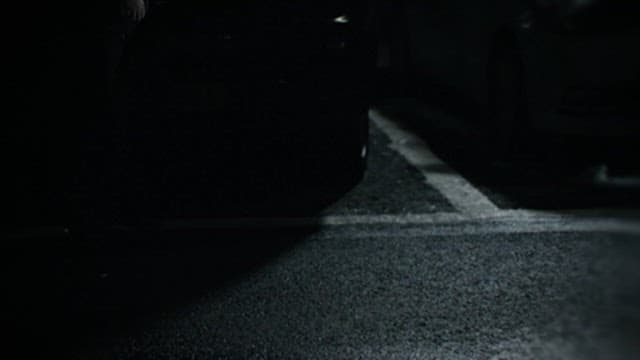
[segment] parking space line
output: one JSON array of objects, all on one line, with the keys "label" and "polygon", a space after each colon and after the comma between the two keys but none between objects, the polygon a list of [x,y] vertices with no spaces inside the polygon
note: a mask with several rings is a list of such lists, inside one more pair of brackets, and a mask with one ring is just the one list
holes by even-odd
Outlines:
[{"label": "parking space line", "polygon": [[397,124],[373,108],[369,113],[370,120],[383,131],[391,141],[390,147],[404,157],[409,163],[420,171],[424,177],[427,184],[439,191],[451,204],[457,211],[469,215],[489,215],[497,213],[500,209],[477,189],[453,169],[431,152],[426,142]]},{"label": "parking space line", "polygon": [[[437,233],[455,234],[462,233],[468,234],[495,233],[561,232],[565,231],[580,232],[609,232],[640,235],[640,214],[636,212],[604,211],[600,210],[551,212],[523,210],[497,211],[491,215],[467,215],[459,213],[447,212],[423,214],[388,214],[366,215],[332,215],[320,217],[243,218],[195,219],[168,220],[163,223],[160,230],[211,230],[238,229],[242,230],[269,229],[317,228],[328,229],[345,226],[363,226],[388,225],[415,226],[427,232],[439,230]],[[397,226],[388,231],[398,231]],[[432,225],[425,229],[422,225]],[[376,231],[386,231],[378,227]]]},{"label": "parking space line", "polygon": [[[383,233],[385,225],[392,225],[406,226],[403,231],[410,231],[424,235],[454,235],[458,234],[554,232],[607,232],[640,235],[640,210],[602,209],[580,209],[558,211],[518,210],[503,210],[488,214],[463,214],[459,212],[447,212],[415,214],[334,215],[302,217],[255,217],[167,219],[159,222],[150,230],[159,231],[204,231],[227,230],[240,231],[251,230],[316,229],[330,230],[337,227],[350,226],[363,226],[363,234]],[[48,236],[67,236],[70,230],[62,227],[38,228],[6,234],[8,239],[38,238]],[[120,231],[137,231],[135,226],[118,226],[110,229]],[[395,226],[387,231],[399,231]]]}]

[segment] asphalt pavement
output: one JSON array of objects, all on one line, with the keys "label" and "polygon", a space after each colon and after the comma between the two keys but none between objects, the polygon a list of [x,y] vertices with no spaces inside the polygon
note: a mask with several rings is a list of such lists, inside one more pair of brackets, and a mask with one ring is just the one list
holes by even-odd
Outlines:
[{"label": "asphalt pavement", "polygon": [[80,358],[131,359],[221,358],[398,359],[631,359],[637,354],[638,248],[633,239],[602,234],[552,232],[533,234],[483,234],[483,226],[475,223],[474,230],[462,235],[420,227],[358,226],[322,232],[304,239],[259,268],[223,289],[206,291],[200,296],[155,318],[130,335],[103,342],[86,352],[76,350]]},{"label": "asphalt pavement", "polygon": [[[371,111],[369,167],[360,183],[328,183],[334,173],[321,174],[308,183],[292,176],[298,169],[288,161],[304,162],[304,152],[291,151],[287,124],[255,120],[251,123],[211,117],[211,92],[222,98],[215,81],[202,81],[201,74],[212,74],[208,59],[188,54],[194,49],[206,49],[210,38],[195,30],[198,47],[178,36],[181,25],[173,22],[166,32],[154,33],[143,62],[125,59],[137,86],[125,86],[125,99],[134,103],[127,113],[133,130],[120,143],[138,148],[120,154],[127,162],[129,202],[141,216],[155,220],[141,225],[78,228],[54,219],[64,208],[42,215],[30,201],[21,204],[20,227],[0,231],[3,344],[4,359],[160,360],[165,359],[511,359],[628,360],[640,358],[640,193],[634,176],[606,182],[601,165],[612,159],[595,150],[588,157],[576,143],[545,144],[512,163],[488,163],[480,142],[471,140],[474,132],[459,116],[412,99],[384,102]],[[276,157],[263,130],[275,130],[282,142]],[[627,170],[637,171],[637,163],[625,164],[620,156],[608,164]],[[78,204],[95,205],[93,194],[78,194]],[[203,17],[192,26],[211,26],[210,19]],[[320,125],[295,119],[297,127]],[[248,74],[242,81],[259,84]],[[39,218],[53,221],[42,227]]]},{"label": "asphalt pavement", "polygon": [[[576,201],[579,206],[560,209],[510,208],[494,204],[492,196],[458,173],[432,150],[427,142],[392,117],[372,111],[371,165],[363,181],[350,190],[336,189],[328,200],[314,205],[318,212],[260,214],[222,218],[214,216],[166,221],[153,228],[114,229],[76,236],[60,232],[14,238],[3,243],[5,329],[9,330],[12,358],[86,359],[635,359],[640,353],[640,256],[638,210],[627,206],[601,208]],[[318,192],[318,187],[308,187],[308,193]],[[500,193],[500,187],[491,187],[491,192]]]}]

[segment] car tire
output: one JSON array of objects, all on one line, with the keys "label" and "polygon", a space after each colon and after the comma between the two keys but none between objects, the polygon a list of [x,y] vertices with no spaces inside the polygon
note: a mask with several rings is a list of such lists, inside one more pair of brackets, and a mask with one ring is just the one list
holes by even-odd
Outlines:
[{"label": "car tire", "polygon": [[488,149],[491,157],[495,160],[506,160],[517,156],[523,135],[526,131],[527,111],[525,89],[524,68],[521,53],[514,34],[507,31],[500,31],[495,37],[490,47],[488,65],[488,95],[489,117],[487,132]]},{"label": "car tire", "polygon": [[331,146],[332,150],[330,156],[326,158],[331,162],[327,165],[335,176],[330,177],[334,183],[333,185],[343,185],[349,187],[357,185],[363,178],[367,168],[369,148],[369,121],[367,111],[361,111],[356,114],[352,114],[350,118],[344,121],[349,121],[349,125],[342,129],[340,134],[331,137]]},{"label": "car tire", "polygon": [[356,132],[358,141],[354,150],[353,148],[349,167],[353,173],[350,177],[356,182],[361,181],[367,169],[369,149],[369,123],[368,112],[364,112],[358,117],[357,130]]}]

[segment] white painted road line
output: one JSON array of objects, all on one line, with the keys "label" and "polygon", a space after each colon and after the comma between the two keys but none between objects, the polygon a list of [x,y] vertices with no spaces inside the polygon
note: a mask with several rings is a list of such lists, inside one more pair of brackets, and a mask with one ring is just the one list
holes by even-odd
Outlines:
[{"label": "white painted road line", "polygon": [[[570,231],[575,232],[607,232],[640,235],[640,213],[636,211],[605,211],[601,210],[583,211],[549,212],[521,210],[509,210],[475,216],[449,212],[426,214],[413,214],[341,215],[314,217],[252,218],[186,219],[168,220],[163,223],[160,230],[191,230],[258,229],[317,228],[330,229],[334,227],[352,226],[398,225],[419,227],[425,232],[447,229],[448,233],[513,233]],[[396,226],[388,231],[399,231]],[[426,227],[421,225],[431,225]]]},{"label": "white painted road line", "polygon": [[[640,210],[601,209],[582,210],[551,211],[509,210],[498,211],[491,214],[479,214],[473,215],[450,212],[422,214],[333,215],[313,217],[265,217],[165,219],[152,228],[158,231],[200,231],[231,230],[235,231],[252,230],[277,230],[303,228],[330,230],[334,228],[346,226],[362,226],[363,233],[371,234],[370,230],[378,225],[376,232],[381,232],[380,226],[397,225],[392,227],[385,226],[392,232],[400,230],[397,226],[402,226],[402,232],[413,231],[422,234],[460,234],[554,232],[566,231],[577,232],[604,232],[640,235]],[[34,238],[46,236],[66,236],[70,231],[62,227],[42,228],[8,234],[7,238],[19,239],[24,238]],[[135,231],[136,227],[119,226],[110,229],[122,231]]]},{"label": "white painted road line", "polygon": [[500,210],[497,206],[459,174],[430,151],[428,146],[422,139],[402,128],[376,110],[370,110],[369,116],[373,123],[377,126],[388,136],[391,141],[390,147],[404,157],[410,164],[418,169],[425,178],[427,184],[433,187],[446,197],[456,210],[469,215],[491,215]]}]

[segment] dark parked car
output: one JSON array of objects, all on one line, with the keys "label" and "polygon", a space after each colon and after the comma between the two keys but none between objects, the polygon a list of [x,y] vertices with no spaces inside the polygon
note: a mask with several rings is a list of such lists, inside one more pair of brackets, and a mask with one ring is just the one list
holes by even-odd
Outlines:
[{"label": "dark parked car", "polygon": [[637,2],[602,0],[570,0],[565,1],[539,0],[518,19],[501,27],[494,35],[491,42],[488,61],[489,111],[495,143],[503,151],[532,135],[531,131],[603,136],[618,136],[637,135],[640,128],[640,112],[637,105],[640,93],[640,24],[637,20],[640,16],[640,6]]},{"label": "dark parked car", "polygon": [[271,192],[275,186],[292,198],[285,190],[307,186],[307,192],[323,191],[314,185],[354,185],[364,174],[367,159],[368,113],[376,53],[365,1],[160,0],[152,2],[146,17],[130,36],[114,83],[113,116],[102,116],[103,64],[103,29],[96,25],[87,30],[91,17],[75,15],[83,5],[77,1],[61,4],[37,3],[45,10],[33,15],[37,18],[11,45],[11,60],[16,59],[10,86],[16,97],[16,120],[10,120],[11,152],[18,148],[22,156],[11,161],[11,206],[17,222],[62,224],[70,207],[80,217],[100,206],[110,191],[120,198],[123,194],[142,211],[151,210],[154,203],[178,208],[196,201],[224,213],[224,198],[235,200]]},{"label": "dark parked car", "polygon": [[406,87],[400,90],[452,115],[449,120],[437,123],[445,128],[468,135],[483,148],[493,147],[492,155],[508,155],[514,147],[538,140],[575,138],[598,142],[603,136],[638,135],[638,110],[634,103],[639,95],[640,23],[636,20],[640,17],[639,5],[633,1],[597,0],[488,0],[484,1],[448,0],[421,1],[405,0],[398,3],[381,23],[387,41],[386,64]]},{"label": "dark parked car", "polygon": [[[151,11],[132,41],[129,53],[123,64],[121,91],[129,133],[136,133],[135,124],[147,129],[151,126],[159,131],[153,136],[169,138],[182,149],[201,141],[209,145],[209,153],[236,163],[258,167],[288,164],[283,158],[296,159],[290,166],[304,168],[327,180],[345,176],[353,181],[361,178],[365,169],[367,154],[368,122],[367,114],[371,90],[371,71],[375,65],[375,50],[363,8],[353,2],[283,1],[167,1]],[[242,153],[249,142],[253,152]]]}]

